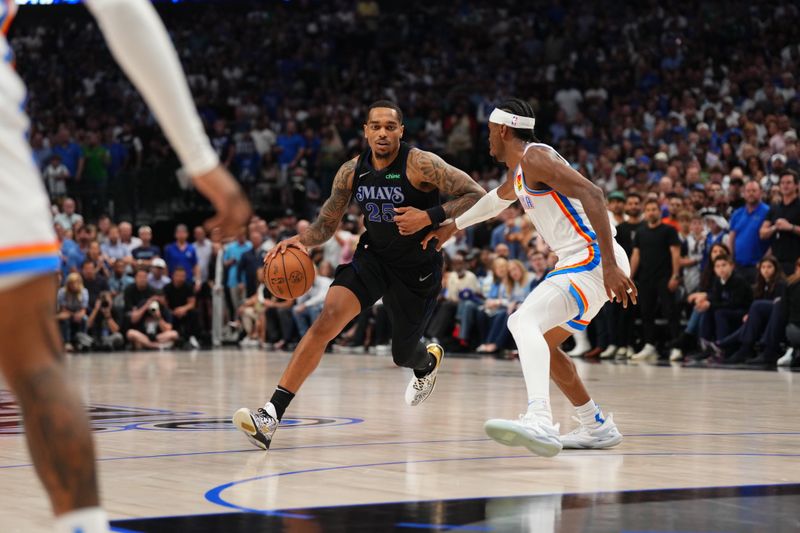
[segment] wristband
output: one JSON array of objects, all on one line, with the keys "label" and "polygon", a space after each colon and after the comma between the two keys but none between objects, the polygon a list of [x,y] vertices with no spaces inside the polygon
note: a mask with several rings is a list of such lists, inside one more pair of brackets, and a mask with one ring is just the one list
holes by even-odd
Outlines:
[{"label": "wristband", "polygon": [[438,227],[441,223],[445,221],[447,217],[444,209],[442,205],[438,205],[433,207],[426,210],[426,212],[428,215],[434,228]]}]

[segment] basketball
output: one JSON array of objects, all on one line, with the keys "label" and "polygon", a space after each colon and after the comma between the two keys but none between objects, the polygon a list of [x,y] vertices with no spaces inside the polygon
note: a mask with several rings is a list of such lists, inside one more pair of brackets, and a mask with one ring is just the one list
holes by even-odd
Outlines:
[{"label": "basketball", "polygon": [[315,277],[314,264],[306,252],[294,247],[288,247],[285,253],[276,255],[264,266],[264,282],[273,295],[285,300],[298,298],[306,293],[312,287]]}]

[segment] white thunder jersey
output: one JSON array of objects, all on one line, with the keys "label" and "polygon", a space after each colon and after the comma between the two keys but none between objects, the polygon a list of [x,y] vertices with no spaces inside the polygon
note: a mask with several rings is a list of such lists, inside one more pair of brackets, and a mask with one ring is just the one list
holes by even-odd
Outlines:
[{"label": "white thunder jersey", "polygon": [[5,36],[8,27],[16,11],[16,3],[12,0],[0,1],[0,55],[4,59],[0,69],[0,228],[0,289],[10,284],[11,280],[17,280],[46,272],[53,272],[58,268],[60,247],[53,230],[48,198],[39,172],[33,159],[27,136],[29,121],[25,113],[26,88],[13,67],[14,56]]},{"label": "white thunder jersey", "polygon": [[[526,184],[521,164],[514,170],[514,190],[523,208],[544,240],[559,259],[554,269],[546,277],[560,286],[574,297],[578,306],[578,315],[566,324],[574,330],[582,330],[607,300],[600,266],[601,257],[596,235],[580,201],[566,196],[550,188],[538,190],[532,189]],[[629,272],[628,259],[623,249],[614,241],[615,256],[618,264],[625,272]],[[566,165],[570,164],[549,145],[538,143],[528,143],[523,154],[532,147],[543,148],[549,151]],[[611,226],[612,238],[617,231]]]}]

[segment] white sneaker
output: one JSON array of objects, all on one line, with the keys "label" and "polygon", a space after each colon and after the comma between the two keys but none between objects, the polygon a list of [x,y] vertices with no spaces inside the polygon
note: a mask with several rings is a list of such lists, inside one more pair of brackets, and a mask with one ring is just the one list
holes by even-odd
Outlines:
[{"label": "white sneaker", "polygon": [[632,353],[632,349],[628,346],[620,346],[616,351],[614,355],[616,359],[626,359],[629,357],[629,353],[633,354]]},{"label": "white sneaker", "polygon": [[391,354],[391,345],[387,344],[383,345],[376,345],[375,348],[375,354],[379,356],[390,356]]},{"label": "white sneaker", "polygon": [[239,346],[243,348],[250,348],[259,347],[260,343],[257,339],[252,338],[248,337],[246,337],[239,342]]},{"label": "white sneaker", "polygon": [[658,355],[657,351],[654,345],[648,343],[638,352],[634,354],[629,358],[634,361],[640,361],[645,360],[651,358],[657,357]]},{"label": "white sneaker", "polygon": [[669,360],[672,362],[678,362],[683,360],[684,355],[682,351],[678,348],[672,348],[670,351]]},{"label": "white sneaker", "polygon": [[200,348],[200,344],[197,338],[193,335],[189,337],[189,344],[191,345],[192,349],[197,350]]},{"label": "white sneaker", "polygon": [[614,356],[618,349],[618,347],[617,346],[612,344],[607,347],[604,351],[600,353],[600,357],[601,359],[605,359],[610,358]]},{"label": "white sneaker", "polygon": [[414,406],[418,405],[427,399],[433,391],[436,381],[436,377],[441,366],[444,355],[444,351],[441,345],[432,343],[427,345],[426,350],[436,358],[436,365],[427,376],[419,378],[412,373],[412,378],[407,387],[405,394],[405,400],[408,406]]},{"label": "white sneaker", "polygon": [[575,333],[573,337],[575,341],[575,347],[567,353],[568,356],[573,357],[579,357],[591,350],[591,346],[589,342],[587,333],[584,331],[580,331]]},{"label": "white sneaker", "polygon": [[534,412],[519,416],[519,420],[490,419],[484,425],[484,429],[487,435],[497,442],[507,446],[523,446],[536,455],[550,457],[557,455],[563,448],[559,433],[559,427],[543,417],[537,416]]},{"label": "white sneaker", "polygon": [[[613,415],[609,414],[600,426],[592,428],[581,424],[570,433],[561,436],[561,441],[564,449],[600,449],[609,448],[617,445],[622,441],[623,437],[613,420]],[[573,417],[574,420],[581,422],[577,417]]]},{"label": "white sneaker", "polygon": [[794,352],[794,349],[790,347],[780,359],[778,359],[777,364],[778,367],[786,367],[790,366]]}]

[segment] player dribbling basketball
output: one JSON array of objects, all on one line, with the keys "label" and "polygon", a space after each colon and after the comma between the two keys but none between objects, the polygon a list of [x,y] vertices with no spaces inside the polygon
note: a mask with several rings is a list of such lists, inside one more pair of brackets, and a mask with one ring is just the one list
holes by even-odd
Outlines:
[{"label": "player dribbling basketball", "polygon": [[[309,247],[321,245],[333,235],[352,198],[356,200],[364,215],[366,231],[361,238],[351,264],[339,266],[321,314],[300,342],[271,399],[264,407],[253,411],[242,407],[233,417],[234,424],[258,447],[268,449],[285,410],[302,384],[318,365],[328,343],[338,335],[347,323],[382,297],[392,322],[392,355],[396,365],[412,369],[414,374],[406,390],[405,401],[412,406],[422,403],[432,392],[443,355],[442,347],[435,344],[424,346],[420,340],[441,290],[442,256],[437,250],[423,250],[419,244],[425,230],[465,211],[486,193],[465,173],[447,164],[435,154],[412,148],[401,141],[403,130],[402,113],[396,104],[382,100],[370,106],[364,129],[369,148],[358,157],[345,163],[336,175],[331,196],[325,203],[317,220],[303,233],[279,243],[264,260],[285,252],[288,246]],[[439,192],[454,197],[440,206]]]}]

